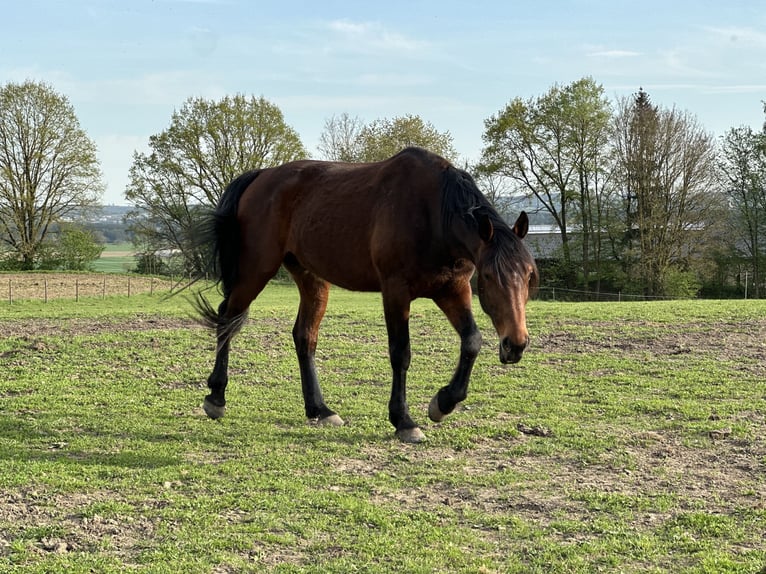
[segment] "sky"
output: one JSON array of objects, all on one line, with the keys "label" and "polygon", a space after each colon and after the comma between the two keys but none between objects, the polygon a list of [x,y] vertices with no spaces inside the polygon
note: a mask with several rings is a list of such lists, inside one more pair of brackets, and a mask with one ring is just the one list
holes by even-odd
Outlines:
[{"label": "sky", "polygon": [[363,1],[309,0],[0,0],[0,85],[41,80],[69,99],[83,129],[96,144],[106,186],[104,204],[122,204],[134,153],[147,152],[149,137],[168,129],[173,112],[192,96],[218,100],[228,95],[262,96],[279,107],[312,156],[318,156],[317,143],[328,118],[345,113],[364,122],[413,114],[452,136],[455,149],[465,162],[479,160],[485,122],[516,97],[526,99],[543,95],[554,85],[566,85],[589,75],[613,101],[644,89],[656,105],[688,111],[715,137],[744,124],[760,131],[766,118],[762,103],[766,98],[766,3],[761,0],[645,0],[637,2],[614,0],[459,1],[405,0]]}]

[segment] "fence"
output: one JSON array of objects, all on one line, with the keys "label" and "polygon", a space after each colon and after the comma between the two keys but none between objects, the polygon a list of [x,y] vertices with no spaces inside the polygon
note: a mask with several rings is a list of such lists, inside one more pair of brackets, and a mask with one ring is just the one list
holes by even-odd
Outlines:
[{"label": "fence", "polygon": [[81,298],[105,298],[109,296],[127,296],[172,291],[173,284],[170,280],[153,277],[141,276],[100,274],[47,274],[30,273],[26,274],[0,274],[0,286],[4,283],[5,293],[5,301],[10,304],[17,301],[32,300],[47,302],[54,299],[73,299],[78,302]]},{"label": "fence", "polygon": [[535,298],[539,300],[583,302],[585,301],[596,302],[600,301],[604,302],[637,301],[647,301],[668,300],[679,299],[674,297],[654,296],[617,292],[619,293],[600,292],[550,287],[541,287]]}]

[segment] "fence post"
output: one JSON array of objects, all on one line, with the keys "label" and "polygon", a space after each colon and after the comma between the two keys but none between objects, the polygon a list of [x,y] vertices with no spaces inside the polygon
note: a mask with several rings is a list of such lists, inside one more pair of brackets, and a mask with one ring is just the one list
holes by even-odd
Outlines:
[{"label": "fence post", "polygon": [[106,277],[103,278],[102,291],[102,299],[105,299],[106,285]]},{"label": "fence post", "polygon": [[48,303],[48,283],[47,278],[48,277],[44,278],[44,303]]},{"label": "fence post", "polygon": [[79,278],[76,278],[75,283],[75,301],[78,302],[79,302]]},{"label": "fence post", "polygon": [[13,300],[12,295],[12,280],[10,277],[8,280],[8,296],[9,304],[12,304]]},{"label": "fence post", "polygon": [[127,296],[130,297],[131,295],[131,278],[132,277],[128,276],[128,292]]}]

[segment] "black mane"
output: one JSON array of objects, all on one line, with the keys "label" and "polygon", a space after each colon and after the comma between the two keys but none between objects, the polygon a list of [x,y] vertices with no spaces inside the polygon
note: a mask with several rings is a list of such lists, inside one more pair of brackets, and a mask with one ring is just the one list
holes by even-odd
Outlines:
[{"label": "black mane", "polygon": [[450,228],[454,218],[459,217],[478,233],[478,224],[476,216],[480,214],[487,217],[491,223],[494,231],[490,249],[485,254],[485,263],[491,265],[501,282],[525,263],[531,263],[535,268],[532,278],[533,283],[530,287],[530,293],[536,291],[538,276],[534,260],[522,241],[508,224],[497,212],[481,192],[470,174],[451,165],[443,172],[442,219],[445,230]]}]

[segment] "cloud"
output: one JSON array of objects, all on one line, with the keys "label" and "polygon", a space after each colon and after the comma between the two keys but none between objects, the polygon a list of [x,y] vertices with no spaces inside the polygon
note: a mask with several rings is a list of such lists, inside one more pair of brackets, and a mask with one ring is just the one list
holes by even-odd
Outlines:
[{"label": "cloud", "polygon": [[[695,92],[701,94],[760,94],[766,92],[766,84],[733,84],[695,83],[653,82],[646,82],[640,86],[648,92]],[[611,89],[620,92],[636,92],[636,86],[628,84],[614,84],[607,86]]]},{"label": "cloud", "polygon": [[358,49],[365,49],[378,52],[402,52],[419,51],[425,49],[429,46],[428,42],[411,38],[402,34],[389,30],[379,23],[371,22],[356,22],[346,19],[329,21],[325,26],[341,41],[351,43]]},{"label": "cloud", "polygon": [[591,52],[587,55],[590,57],[594,57],[612,59],[617,59],[637,57],[642,55],[642,53],[634,51],[626,50],[610,49],[612,50],[602,50]]},{"label": "cloud", "polygon": [[766,48],[766,33],[747,27],[728,26],[726,27],[707,27],[706,30],[715,37],[725,40],[742,47],[747,47]]},{"label": "cloud", "polygon": [[766,84],[736,84],[732,85],[710,86],[701,87],[701,91],[713,94],[719,93],[734,94],[763,94],[766,90]]}]

